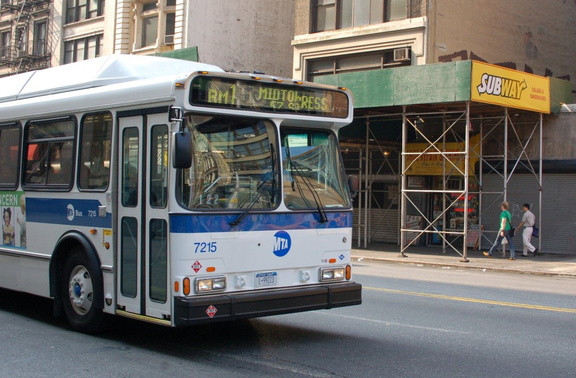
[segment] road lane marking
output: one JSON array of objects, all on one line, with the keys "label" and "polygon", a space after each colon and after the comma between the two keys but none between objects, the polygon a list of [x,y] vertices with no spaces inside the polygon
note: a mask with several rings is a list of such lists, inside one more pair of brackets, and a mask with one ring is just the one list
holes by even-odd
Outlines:
[{"label": "road lane marking", "polygon": [[458,331],[449,329],[428,327],[408,324],[375,319],[373,319],[362,317],[338,314],[337,313],[323,312],[322,315],[325,316],[334,316],[349,319],[355,320],[366,321],[385,325],[389,326],[391,325],[410,328],[414,328],[423,330],[439,332],[450,333],[469,334],[472,332]]},{"label": "road lane marking", "polygon": [[228,354],[222,354],[220,355],[246,363],[259,365],[281,371],[287,371],[299,375],[308,376],[316,378],[329,378],[334,376],[332,372],[325,372],[295,363],[291,363],[287,360],[280,363],[276,362],[268,361],[260,357],[245,356]]},{"label": "road lane marking", "polygon": [[474,303],[488,304],[502,306],[547,311],[571,313],[576,313],[576,309],[570,308],[553,307],[549,306],[535,305],[519,303],[498,301],[472,298],[451,296],[438,294],[424,293],[400,290],[369,287],[363,286],[363,289],[367,290],[387,292],[396,294],[416,296],[440,299]]}]

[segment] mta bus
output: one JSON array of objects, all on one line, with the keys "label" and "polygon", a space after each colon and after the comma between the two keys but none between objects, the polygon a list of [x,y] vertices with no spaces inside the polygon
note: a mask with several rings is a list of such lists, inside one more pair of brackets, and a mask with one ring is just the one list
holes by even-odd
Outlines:
[{"label": "mta bus", "polygon": [[192,325],[361,304],[362,286],[352,280],[351,255],[352,201],[356,182],[345,174],[337,137],[338,129],[352,122],[353,110],[351,95],[346,89],[252,73],[228,73],[215,66],[177,59],[127,55],[114,55],[0,78],[0,200],[3,240],[0,244],[0,287],[53,299],[55,316],[65,316],[73,329],[87,333],[99,332],[107,315],[117,315],[172,327]]}]

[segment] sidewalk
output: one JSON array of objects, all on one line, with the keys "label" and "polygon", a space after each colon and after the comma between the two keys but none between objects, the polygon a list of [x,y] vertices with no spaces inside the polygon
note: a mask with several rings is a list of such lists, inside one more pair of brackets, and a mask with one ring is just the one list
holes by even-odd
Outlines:
[{"label": "sidewalk", "polygon": [[404,251],[405,258],[401,255],[399,246],[385,243],[373,243],[366,249],[352,248],[352,262],[365,260],[378,261],[390,263],[399,263],[447,267],[481,269],[529,274],[563,276],[576,277],[576,255],[568,255],[546,254],[526,257],[522,257],[522,252],[516,254],[516,260],[508,260],[509,254],[504,259],[499,252],[495,253],[493,258],[488,258],[482,255],[482,251],[468,250],[468,262],[464,262],[462,257],[452,249],[448,249],[443,253],[442,248],[434,246],[426,247],[410,247]]}]

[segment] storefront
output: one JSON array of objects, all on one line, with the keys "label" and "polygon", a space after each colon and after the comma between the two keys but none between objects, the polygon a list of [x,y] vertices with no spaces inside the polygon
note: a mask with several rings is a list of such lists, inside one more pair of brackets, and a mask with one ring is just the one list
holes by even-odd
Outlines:
[{"label": "storefront", "polygon": [[[374,242],[392,242],[400,244],[403,252],[411,245],[429,246],[436,245],[460,255],[466,261],[468,249],[489,246],[495,238],[498,218],[493,216],[502,201],[509,201],[514,207],[529,201],[539,220],[545,215],[544,207],[553,205],[553,197],[544,202],[543,141],[544,115],[558,111],[563,101],[570,101],[570,83],[561,80],[542,77],[474,61],[459,62],[373,71],[366,71],[323,77],[322,82],[351,88],[355,98],[356,116],[355,123],[342,131],[342,145],[348,172],[361,175],[362,190],[356,200],[355,241],[360,248]],[[544,245],[553,253],[566,253],[562,246],[548,245]],[[511,186],[517,176],[526,181],[520,190]],[[513,223],[520,220],[519,213],[514,215]],[[548,228],[540,227],[544,235]]]}]

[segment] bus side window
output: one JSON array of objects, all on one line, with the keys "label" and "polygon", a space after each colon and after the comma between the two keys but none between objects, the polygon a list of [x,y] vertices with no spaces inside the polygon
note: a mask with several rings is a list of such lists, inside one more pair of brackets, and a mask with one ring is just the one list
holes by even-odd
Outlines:
[{"label": "bus side window", "polygon": [[78,185],[80,189],[104,190],[108,187],[110,170],[111,146],[112,118],[111,114],[107,112],[105,113],[87,114],[82,118],[81,141],[81,147],[80,158],[78,163],[79,169],[79,178]]},{"label": "bus side window", "polygon": [[122,148],[123,152],[122,161],[122,206],[134,207],[138,204],[139,159],[139,132],[137,128],[128,128],[124,130],[124,134],[122,138]]},{"label": "bus side window", "polygon": [[25,182],[32,184],[40,184],[45,182],[47,163],[47,152],[48,154],[47,144],[41,143],[28,144],[28,157],[26,167],[26,177]]},{"label": "bus side window", "polygon": [[71,186],[73,173],[73,162],[75,139],[75,120],[72,116],[67,118],[33,121],[26,124],[24,141],[26,174],[24,185],[29,185],[33,188],[46,189],[55,189],[60,190]]},{"label": "bus side window", "polygon": [[50,151],[51,157],[49,162],[48,175],[47,180],[48,184],[70,184],[72,173],[72,163],[73,147],[72,142],[66,142],[64,143],[55,145],[51,145]]},{"label": "bus side window", "polygon": [[165,125],[156,125],[152,127],[151,139],[150,168],[150,207],[163,208],[167,206],[167,179],[168,163],[167,159],[168,155],[168,127]]},{"label": "bus side window", "polygon": [[10,126],[0,128],[0,185],[14,187],[17,183],[17,169],[20,152],[19,148],[20,132],[20,128],[16,125],[12,125]]}]

